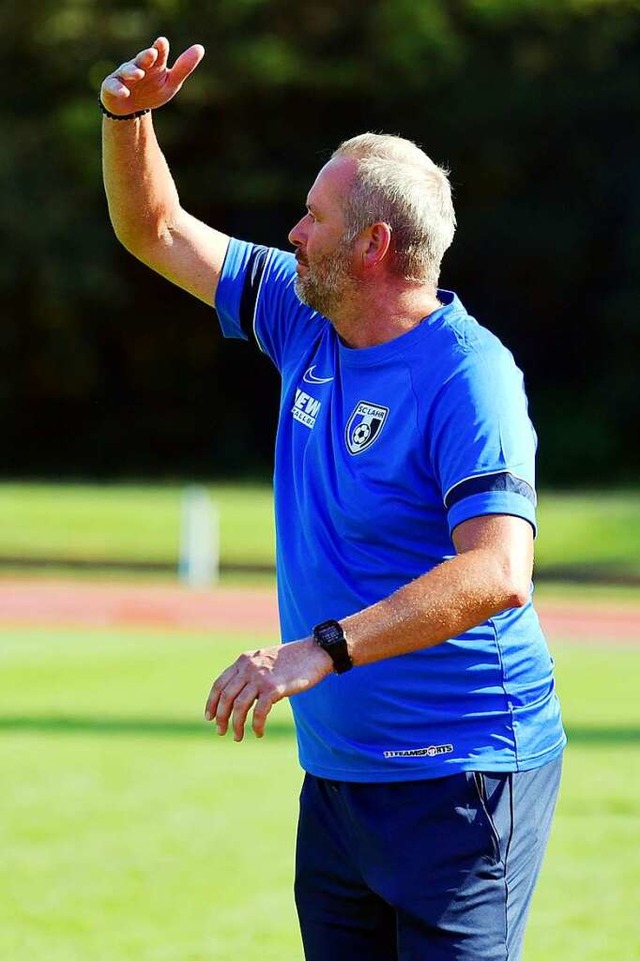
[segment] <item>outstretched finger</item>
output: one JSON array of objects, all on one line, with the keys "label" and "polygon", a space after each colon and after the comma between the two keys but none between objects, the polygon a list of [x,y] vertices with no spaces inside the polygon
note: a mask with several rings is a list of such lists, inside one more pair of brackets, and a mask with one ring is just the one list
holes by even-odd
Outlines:
[{"label": "outstretched finger", "polygon": [[232,726],[235,742],[241,742],[244,736],[244,730],[248,712],[258,696],[258,692],[255,685],[246,685],[235,698],[233,708]]},{"label": "outstretched finger", "polygon": [[130,92],[129,88],[116,74],[112,74],[104,80],[101,89],[102,94],[106,93],[117,98],[127,98],[130,96]]},{"label": "outstretched finger", "polygon": [[[232,712],[235,708],[236,702],[239,696],[244,693],[244,689],[250,687],[247,682],[247,678],[237,669],[237,665],[232,665],[214,684],[207,706],[207,717],[215,721],[218,735],[224,736],[227,732]],[[250,700],[249,707],[255,698],[255,692]]]},{"label": "outstretched finger", "polygon": [[201,44],[194,44],[182,53],[177,59],[175,63],[169,72],[172,84],[179,88],[190,74],[194,71],[204,57],[205,50]]},{"label": "outstretched finger", "polygon": [[156,65],[159,57],[159,51],[154,45],[139,52],[136,56],[133,61],[134,64],[144,70],[149,70],[152,66]]},{"label": "outstretched finger", "polygon": [[243,691],[246,685],[246,680],[237,674],[234,679],[228,682],[219,696],[216,708],[215,719],[218,735],[223,736],[227,733],[230,719],[232,712],[235,708],[236,701]]},{"label": "outstretched finger", "polygon": [[267,718],[275,702],[273,696],[265,694],[261,694],[257,700],[254,708],[252,720],[252,728],[255,735],[259,738],[264,736]]},{"label": "outstretched finger", "polygon": [[140,54],[133,60],[122,63],[110,76],[106,78],[102,85],[102,92],[110,94],[116,97],[129,97],[131,92],[131,87],[144,78],[146,74],[144,69],[138,64]]},{"label": "outstretched finger", "polygon": [[166,37],[162,36],[157,38],[151,48],[157,52],[156,67],[162,70],[166,68],[168,60],[170,47],[169,41]]},{"label": "outstretched finger", "polygon": [[141,79],[145,76],[145,70],[138,66],[137,66],[135,62],[128,62],[121,65],[115,73],[117,77],[125,83],[134,82]]},{"label": "outstretched finger", "polygon": [[237,664],[234,663],[221,674],[216,680],[212,686],[205,708],[205,718],[210,721],[214,719],[216,715],[219,701],[223,691],[232,678],[238,674]]}]

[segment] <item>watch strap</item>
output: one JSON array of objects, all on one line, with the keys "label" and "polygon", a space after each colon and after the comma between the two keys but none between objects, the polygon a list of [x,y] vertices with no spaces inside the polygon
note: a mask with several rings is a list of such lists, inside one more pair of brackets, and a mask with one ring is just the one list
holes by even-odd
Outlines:
[{"label": "watch strap", "polygon": [[349,653],[344,632],[339,622],[335,620],[329,620],[316,625],[313,629],[313,637],[320,647],[327,652],[332,659],[335,673],[342,674],[349,670],[354,666]]}]

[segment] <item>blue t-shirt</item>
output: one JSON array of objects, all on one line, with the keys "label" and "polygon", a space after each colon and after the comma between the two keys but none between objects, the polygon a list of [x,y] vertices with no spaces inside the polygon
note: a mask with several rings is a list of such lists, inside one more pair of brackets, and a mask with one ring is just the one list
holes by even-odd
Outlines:
[{"label": "blue t-shirt", "polygon": [[[231,240],[215,300],[224,336],[253,338],[281,372],[282,388],[275,461],[275,494],[278,596],[283,642],[308,637],[314,625],[330,618],[340,619],[378,601],[455,554],[451,531],[461,522],[480,515],[507,514],[524,518],[535,528],[534,458],[536,443],[520,372],[500,341],[468,315],[455,293],[439,291],[443,306],[410,331],[386,343],[358,350],[344,346],[327,320],[300,302],[294,291],[295,260],[292,254]],[[360,782],[393,781],[438,777],[461,770],[511,771],[533,768],[560,754],[565,742],[554,684],[552,662],[531,601],[524,607],[507,611],[447,642],[330,676],[310,690],[291,698],[302,768],[319,777]]]}]

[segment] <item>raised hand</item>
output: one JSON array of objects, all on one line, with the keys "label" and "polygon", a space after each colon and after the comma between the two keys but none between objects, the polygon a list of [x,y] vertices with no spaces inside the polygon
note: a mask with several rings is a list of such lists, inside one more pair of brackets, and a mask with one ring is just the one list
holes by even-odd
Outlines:
[{"label": "raised hand", "polygon": [[204,56],[204,47],[198,44],[192,45],[179,56],[172,67],[168,68],[169,42],[165,37],[159,37],[150,48],[140,51],[135,58],[122,64],[102,82],[100,94],[103,105],[112,114],[123,115],[150,108],[157,108],[168,102],[181,88],[184,82],[196,68]]}]

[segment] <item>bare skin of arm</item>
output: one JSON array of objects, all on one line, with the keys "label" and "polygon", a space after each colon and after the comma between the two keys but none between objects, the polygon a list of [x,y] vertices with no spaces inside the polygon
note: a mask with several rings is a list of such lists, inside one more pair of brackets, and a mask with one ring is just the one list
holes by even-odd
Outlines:
[{"label": "bare skin of arm", "polygon": [[[460,525],[453,534],[457,555],[373,606],[342,620],[355,667],[440,643],[506,609],[526,604],[533,562],[532,531],[526,520],[506,516],[474,518]],[[210,305],[213,301],[229,238],[183,211],[173,179],[154,134],[151,113],[137,119],[121,121],[105,118],[103,125],[104,178],[111,219],[118,238],[135,256],[167,278]],[[297,641],[242,654],[214,683],[206,706],[206,717],[216,721],[219,734],[225,734],[231,721],[235,740],[242,740],[249,710],[254,707],[252,724],[255,734],[262,737],[272,704],[321,682],[332,670],[331,658],[309,637]],[[176,94],[200,62],[205,52],[199,44],[186,49],[169,68],[169,43],[161,37],[107,77],[101,87],[101,100],[108,111],[121,116],[162,106]]]},{"label": "bare skin of arm", "polygon": [[[517,517],[496,515],[470,519],[457,527],[453,536],[457,555],[400,589],[389,597],[341,621],[355,670],[362,665],[441,643],[507,609],[522,606],[528,601],[533,562],[533,533],[529,523]],[[332,659],[310,637],[298,641],[243,653],[213,684],[204,715],[216,723],[219,734],[225,735],[231,722],[235,741],[242,740],[249,710],[253,707],[252,729],[258,737],[263,736],[269,711],[277,701],[301,692],[319,683],[332,672]]]},{"label": "bare skin of arm", "polygon": [[[103,175],[111,220],[117,237],[132,254],[163,276],[208,304],[213,301],[229,238],[195,218],[181,207],[176,187],[155,135],[151,113],[132,120],[103,119]],[[168,67],[169,43],[165,38],[158,38],[154,44],[123,64],[105,79],[101,88],[101,99],[106,109],[117,116],[127,115],[147,108],[154,109],[163,106],[178,92],[204,56],[204,47],[193,45],[178,57],[172,68]]]}]

